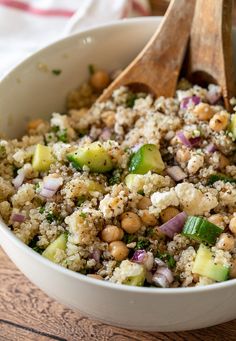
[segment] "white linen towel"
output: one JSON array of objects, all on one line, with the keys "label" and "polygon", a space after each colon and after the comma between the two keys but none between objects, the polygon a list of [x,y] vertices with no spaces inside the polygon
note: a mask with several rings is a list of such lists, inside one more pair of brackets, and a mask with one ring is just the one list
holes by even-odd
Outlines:
[{"label": "white linen towel", "polygon": [[58,39],[64,35],[70,34],[86,28],[106,23],[111,21],[128,17],[150,15],[149,0],[46,0],[0,0],[0,77],[2,77],[10,68],[30,54],[53,41]]}]

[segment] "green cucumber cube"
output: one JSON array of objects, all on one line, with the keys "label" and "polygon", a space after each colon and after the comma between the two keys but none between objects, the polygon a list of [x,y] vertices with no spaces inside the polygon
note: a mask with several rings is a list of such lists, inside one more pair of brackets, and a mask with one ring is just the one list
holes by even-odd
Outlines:
[{"label": "green cucumber cube", "polygon": [[157,173],[161,173],[164,170],[165,166],[163,161],[159,150],[157,146],[153,144],[145,144],[132,156],[129,167],[129,171],[132,173],[137,174],[144,174],[148,172],[148,171],[152,171]]},{"label": "green cucumber cube", "polygon": [[56,263],[56,253],[58,249],[66,251],[67,238],[67,234],[65,233],[63,233],[54,241],[46,248],[42,254],[42,256],[43,256],[48,259],[55,263]]},{"label": "green cucumber cube", "polygon": [[90,170],[91,172],[104,173],[108,172],[113,169],[113,165],[112,160],[110,156],[103,146],[99,142],[95,142],[83,147],[79,147],[76,152],[75,152],[71,154],[67,155],[67,159],[71,162],[74,167],[79,170],[83,168],[83,166],[87,166]]},{"label": "green cucumber cube", "polygon": [[209,278],[219,282],[224,281],[228,279],[229,271],[229,267],[219,264],[215,264],[213,259],[213,255],[210,250],[209,248],[202,244],[201,244],[197,252],[197,256],[196,256],[192,270],[192,272]]}]

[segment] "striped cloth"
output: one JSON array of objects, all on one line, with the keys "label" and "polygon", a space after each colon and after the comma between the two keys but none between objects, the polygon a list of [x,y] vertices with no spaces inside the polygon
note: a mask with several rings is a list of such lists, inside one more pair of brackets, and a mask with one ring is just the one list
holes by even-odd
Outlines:
[{"label": "striped cloth", "polygon": [[0,0],[0,77],[2,77],[10,68],[30,54],[42,47],[64,35],[76,32],[83,29],[108,22],[114,20],[127,17],[149,15],[150,11],[148,0],[52,0]]}]

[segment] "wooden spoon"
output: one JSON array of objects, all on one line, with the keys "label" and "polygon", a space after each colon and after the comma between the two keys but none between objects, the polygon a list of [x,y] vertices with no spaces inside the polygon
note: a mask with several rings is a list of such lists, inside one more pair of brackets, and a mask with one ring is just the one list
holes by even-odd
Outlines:
[{"label": "wooden spoon", "polygon": [[168,8],[164,18],[157,30],[145,47],[129,66],[117,77],[98,99],[99,102],[107,100],[111,96],[113,91],[122,85],[140,84],[145,86],[146,90],[151,91],[154,95],[159,96],[172,97],[175,93],[177,81],[183,61],[190,33],[195,4],[195,0],[172,0]]},{"label": "wooden spoon", "polygon": [[231,110],[229,100],[235,93],[235,87],[233,73],[233,59],[231,33],[232,33],[232,12],[233,0],[197,0],[195,10],[191,31],[189,50],[187,54],[187,78],[190,78],[194,82],[214,83],[221,86],[223,96],[226,108]]}]

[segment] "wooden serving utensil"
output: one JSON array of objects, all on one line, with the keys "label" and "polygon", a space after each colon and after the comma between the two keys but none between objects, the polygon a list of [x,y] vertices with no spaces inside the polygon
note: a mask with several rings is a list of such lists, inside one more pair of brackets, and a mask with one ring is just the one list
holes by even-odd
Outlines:
[{"label": "wooden serving utensil", "polygon": [[135,59],[131,63],[109,86],[98,99],[99,102],[107,100],[115,89],[123,85],[140,84],[146,87],[144,88],[157,96],[161,96],[170,97],[174,96],[179,75],[185,54],[191,28],[195,5],[195,0],[172,0],[162,21],[157,30],[145,47]]},{"label": "wooden serving utensil", "polygon": [[187,59],[187,78],[190,78],[193,82],[202,83],[202,82],[220,84],[226,108],[231,110],[229,100],[235,93],[235,86],[233,73],[233,59],[231,33],[232,33],[232,12],[233,0],[197,0],[196,3],[194,16],[191,31],[189,48],[186,59]]}]

